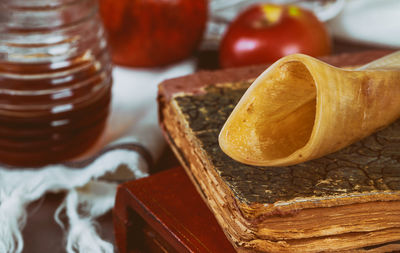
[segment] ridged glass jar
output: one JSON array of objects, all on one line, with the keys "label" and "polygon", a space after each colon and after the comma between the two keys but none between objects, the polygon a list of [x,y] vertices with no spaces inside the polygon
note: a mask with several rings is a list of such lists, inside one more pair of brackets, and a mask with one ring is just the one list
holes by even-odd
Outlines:
[{"label": "ridged glass jar", "polygon": [[0,0],[0,162],[13,165],[34,166],[62,161],[70,158],[84,151],[94,143],[103,130],[109,111],[111,96],[111,66],[104,31],[97,11],[97,0]]}]

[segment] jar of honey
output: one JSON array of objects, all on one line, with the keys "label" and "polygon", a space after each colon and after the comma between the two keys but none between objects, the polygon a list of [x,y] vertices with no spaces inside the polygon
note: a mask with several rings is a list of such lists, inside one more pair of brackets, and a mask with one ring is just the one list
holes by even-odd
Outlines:
[{"label": "jar of honey", "polygon": [[104,31],[98,13],[96,0],[1,0],[0,5],[0,163],[22,166],[37,166],[67,160],[89,148],[98,138],[104,128],[109,111],[111,96],[111,66]]}]

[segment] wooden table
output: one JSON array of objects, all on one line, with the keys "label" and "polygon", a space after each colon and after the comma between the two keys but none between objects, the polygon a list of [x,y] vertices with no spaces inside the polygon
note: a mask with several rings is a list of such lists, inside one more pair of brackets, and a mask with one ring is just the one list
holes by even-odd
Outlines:
[{"label": "wooden table", "polygon": [[[63,237],[64,234],[62,230],[55,222],[53,217],[56,209],[64,198],[64,194],[48,194],[41,200],[37,201],[29,206],[29,213],[26,227],[23,232],[25,243],[23,252],[28,253],[52,253],[65,252],[64,247],[65,243]],[[197,54],[199,61],[199,69],[213,69],[217,68],[217,55],[215,51],[204,51]],[[100,218],[99,221],[101,229],[100,233],[104,239],[114,242],[113,226],[112,222],[111,213],[108,213]],[[158,171],[174,167],[179,164],[169,148],[166,148],[160,160],[152,172]],[[367,50],[380,49],[372,46],[363,46],[335,41],[334,46],[334,53],[354,52]]]}]

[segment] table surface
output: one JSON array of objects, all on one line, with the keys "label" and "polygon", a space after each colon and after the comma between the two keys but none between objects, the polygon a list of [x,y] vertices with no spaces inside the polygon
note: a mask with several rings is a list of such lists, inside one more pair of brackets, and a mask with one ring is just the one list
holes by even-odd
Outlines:
[{"label": "table surface", "polygon": [[[29,208],[27,224],[23,231],[24,243],[24,253],[54,253],[65,252],[65,248],[64,233],[54,220],[54,214],[56,209],[64,198],[64,194],[47,194],[44,198],[31,204]],[[215,51],[204,51],[197,54],[199,60],[198,69],[217,69],[217,56]],[[100,233],[103,238],[114,243],[113,228],[111,214],[110,212],[99,218],[100,228]],[[167,147],[159,161],[156,165],[152,173],[162,170],[174,167],[179,164],[169,148]],[[334,53],[353,52],[375,49],[380,49],[372,46],[360,45],[334,41]]]}]

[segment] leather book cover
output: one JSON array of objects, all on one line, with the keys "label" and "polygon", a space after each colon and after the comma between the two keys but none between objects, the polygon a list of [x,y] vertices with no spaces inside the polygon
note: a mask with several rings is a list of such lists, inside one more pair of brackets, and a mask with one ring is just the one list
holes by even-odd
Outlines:
[{"label": "leather book cover", "polygon": [[[382,252],[400,250],[400,193],[400,121],[340,151],[315,160],[293,166],[264,168],[242,164],[231,159],[222,152],[218,144],[218,134],[225,121],[242,95],[252,82],[268,66],[255,66],[232,69],[200,72],[192,75],[168,80],[160,84],[158,97],[160,124],[166,138],[188,175],[236,250],[242,252]],[[320,58],[328,63],[340,67],[349,67],[361,65],[385,55],[389,51],[370,51],[360,53],[336,55]]]},{"label": "leather book cover", "polygon": [[120,253],[159,252],[186,252],[201,253],[205,252],[214,253],[228,253],[236,252],[225,236],[214,217],[200,197],[182,168],[178,167],[155,174],[149,177],[125,183],[118,188],[115,206],[113,212],[116,243]]}]

